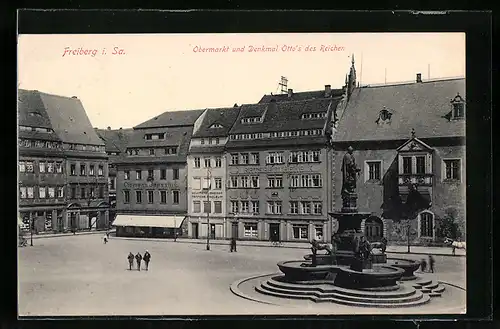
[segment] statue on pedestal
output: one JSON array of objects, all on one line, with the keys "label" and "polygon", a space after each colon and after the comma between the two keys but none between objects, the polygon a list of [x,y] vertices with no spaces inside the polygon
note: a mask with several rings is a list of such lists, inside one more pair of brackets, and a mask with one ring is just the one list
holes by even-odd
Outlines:
[{"label": "statue on pedestal", "polygon": [[343,207],[345,211],[354,211],[357,207],[357,202],[356,204],[357,196],[355,191],[356,189],[356,181],[360,173],[361,169],[356,166],[356,162],[353,153],[353,148],[349,145],[347,152],[344,156],[342,162],[342,191],[341,193],[343,201]]}]

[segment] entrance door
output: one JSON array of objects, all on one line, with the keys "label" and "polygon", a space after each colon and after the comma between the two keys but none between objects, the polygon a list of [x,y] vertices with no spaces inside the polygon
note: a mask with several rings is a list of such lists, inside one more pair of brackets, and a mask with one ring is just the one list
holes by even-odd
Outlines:
[{"label": "entrance door", "polygon": [[192,223],[192,235],[194,239],[198,239],[199,238],[198,223]]},{"label": "entrance door", "polygon": [[236,239],[238,238],[238,223],[232,223],[232,237]]},{"label": "entrance door", "polygon": [[216,234],[215,233],[215,224],[210,224],[210,239],[215,239]]},{"label": "entrance door", "polygon": [[270,240],[273,241],[277,242],[280,241],[280,236],[279,232],[280,226],[278,223],[271,223],[270,225],[269,223],[270,236]]},{"label": "entrance door", "polygon": [[366,220],[365,225],[365,234],[369,242],[376,242],[381,240],[383,235],[383,224],[381,220],[377,217],[371,217]]}]

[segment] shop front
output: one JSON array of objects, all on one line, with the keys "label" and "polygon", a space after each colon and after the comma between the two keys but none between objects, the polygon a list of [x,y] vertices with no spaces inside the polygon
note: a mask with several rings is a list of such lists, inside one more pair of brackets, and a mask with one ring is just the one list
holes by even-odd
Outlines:
[{"label": "shop front", "polygon": [[186,216],[172,215],[138,215],[118,214],[112,224],[112,226],[116,227],[116,237],[133,237],[156,238],[172,238],[181,234],[181,227]]}]

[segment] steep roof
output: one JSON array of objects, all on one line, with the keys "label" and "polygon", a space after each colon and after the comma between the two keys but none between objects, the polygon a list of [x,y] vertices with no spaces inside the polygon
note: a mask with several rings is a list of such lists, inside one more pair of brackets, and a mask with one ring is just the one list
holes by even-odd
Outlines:
[{"label": "steep roof", "polygon": [[[435,81],[426,81],[418,83],[399,84],[357,88],[353,92],[346,108],[340,118],[337,131],[333,138],[336,142],[374,140],[391,140],[408,139],[413,128],[418,138],[443,137],[465,137],[465,120],[450,120],[452,108],[450,102],[458,93],[465,101],[465,78],[458,78]],[[390,123],[382,124],[377,123],[380,113],[384,108],[391,113]]]},{"label": "steep roof", "polygon": [[22,126],[36,127],[45,128],[52,128],[51,124],[50,119],[45,109],[44,103],[43,103],[39,93],[32,91],[24,90],[19,88],[18,95],[18,124]]},{"label": "steep roof", "polygon": [[[227,136],[234,123],[237,118],[240,111],[240,107],[233,107],[231,108],[220,108],[208,109],[200,125],[197,130],[193,132],[193,137],[218,137]],[[222,126],[219,128],[211,127],[215,124]]]},{"label": "steep roof", "polygon": [[[232,128],[229,134],[269,132],[275,132],[291,130],[312,129],[323,129],[327,118],[309,119],[302,119],[302,114],[306,113],[327,112],[331,106],[334,108],[341,98],[335,98],[329,98],[313,99],[298,101],[275,102],[256,104],[242,105],[239,115]],[[263,121],[258,123],[242,123],[242,119],[250,117],[259,117],[263,115]]]},{"label": "steep roof", "polygon": [[[287,93],[283,94],[271,95],[264,95],[258,103],[269,103],[272,99],[278,102],[287,101],[296,101],[301,100],[316,99],[325,98],[325,90],[316,90],[314,91],[297,92],[293,92],[290,96]],[[331,95],[335,97],[336,96],[340,96],[344,93],[342,89],[331,89]]]},{"label": "steep roof", "polygon": [[184,111],[168,111],[161,114],[134,127],[134,129],[154,128],[163,127],[189,126],[192,126],[198,118],[205,110],[186,110]]},{"label": "steep roof", "polygon": [[113,130],[109,129],[96,129],[96,132],[103,141],[104,141],[105,145],[106,152],[124,152],[128,144],[129,137],[132,133],[134,129],[128,128],[130,129],[117,129]]}]

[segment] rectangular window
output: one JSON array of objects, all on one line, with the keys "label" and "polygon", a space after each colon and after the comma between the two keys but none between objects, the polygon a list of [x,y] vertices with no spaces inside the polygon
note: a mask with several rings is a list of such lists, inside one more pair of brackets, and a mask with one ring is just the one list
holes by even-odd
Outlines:
[{"label": "rectangular window", "polygon": [[26,170],[26,165],[24,161],[20,161],[19,164],[19,172],[25,172]]},{"label": "rectangular window", "polygon": [[315,174],[313,175],[312,176],[312,187],[321,187],[322,185],[321,175],[319,174]]},{"label": "rectangular window", "polygon": [[57,198],[63,198],[64,196],[64,187],[58,187],[57,190]]},{"label": "rectangular window", "polygon": [[411,174],[412,172],[412,157],[403,157],[403,174]]},{"label": "rectangular window", "polygon": [[206,213],[211,213],[211,202],[209,201],[204,201],[203,204],[203,212]]},{"label": "rectangular window", "polygon": [[249,163],[259,165],[260,163],[259,153],[252,153],[251,156],[251,162]]},{"label": "rectangular window", "polygon": [[201,159],[199,157],[195,157],[194,160],[194,167],[196,168],[200,168],[201,164]]},{"label": "rectangular window", "polygon": [[211,189],[211,179],[209,178],[203,178],[203,187],[201,187],[205,190]]},{"label": "rectangular window", "polygon": [[219,144],[220,141],[218,137],[216,137],[215,140],[215,144]]},{"label": "rectangular window", "polygon": [[77,192],[76,187],[71,187],[71,197],[72,199],[76,199]]},{"label": "rectangular window", "polygon": [[85,199],[86,197],[86,191],[85,187],[81,187],[80,190],[80,197],[81,199]]},{"label": "rectangular window", "polygon": [[416,156],[416,174],[425,174],[425,156]]},{"label": "rectangular window", "polygon": [[312,179],[311,175],[302,175],[301,178],[301,187],[311,187]]},{"label": "rectangular window", "polygon": [[179,178],[179,169],[177,168],[173,168],[173,178],[174,180],[178,180]]},{"label": "rectangular window", "polygon": [[260,211],[259,206],[259,201],[251,201],[252,205],[252,213],[257,214],[259,214]]},{"label": "rectangular window", "polygon": [[231,200],[231,212],[235,214],[239,213],[239,202],[234,200]]},{"label": "rectangular window", "polygon": [[210,168],[211,166],[211,159],[209,158],[204,158],[204,167],[206,168]]},{"label": "rectangular window", "polygon": [[321,215],[322,213],[322,202],[313,202],[313,214]]},{"label": "rectangular window", "polygon": [[231,154],[231,165],[238,165],[239,163],[239,154]]},{"label": "rectangular window", "polygon": [[249,201],[241,201],[241,210],[240,208],[241,213],[248,213],[249,211]]},{"label": "rectangular window", "polygon": [[160,193],[160,200],[161,204],[166,204],[167,202],[167,191],[163,190],[161,190]]},{"label": "rectangular window", "polygon": [[136,203],[140,204],[141,202],[142,204],[142,191],[136,191]]},{"label": "rectangular window", "polygon": [[244,237],[249,238],[256,238],[258,237],[257,226],[258,228],[257,223],[245,223],[244,226]]},{"label": "rectangular window", "polygon": [[230,177],[231,187],[234,188],[238,188],[238,177],[236,176],[232,176]]},{"label": "rectangular window", "polygon": [[199,201],[193,201],[193,213],[201,213],[201,202]]},{"label": "rectangular window", "polygon": [[32,187],[27,187],[27,197],[31,199],[34,198],[34,188]]},{"label": "rectangular window", "polygon": [[141,180],[142,178],[142,171],[140,170],[136,170],[136,180]]},{"label": "rectangular window", "polygon": [[86,174],[86,165],[84,164],[82,165],[80,165],[80,174],[81,176],[85,176]]},{"label": "rectangular window", "polygon": [[155,150],[153,149],[149,149],[149,155],[155,155]]},{"label": "rectangular window", "polygon": [[125,172],[124,170],[124,180],[129,180],[130,178],[130,171],[126,170]]},{"label": "rectangular window", "polygon": [[215,189],[219,189],[218,190],[222,189],[222,178],[216,178],[214,179],[215,181]]},{"label": "rectangular window", "polygon": [[90,165],[89,168],[89,174],[90,176],[94,176],[95,174],[95,167],[94,165]]},{"label": "rectangular window", "polygon": [[216,157],[215,160],[215,166],[219,168],[222,167],[222,161],[221,157]]},{"label": "rectangular window", "polygon": [[55,188],[53,187],[48,187],[48,197],[51,198],[55,198]]},{"label": "rectangular window", "polygon": [[222,201],[214,201],[214,213],[218,214],[222,213]]},{"label": "rectangular window", "polygon": [[300,182],[299,175],[291,175],[290,182],[290,187],[291,187],[295,188],[300,186]]},{"label": "rectangular window", "polygon": [[33,173],[34,171],[34,165],[33,161],[27,161],[26,164],[26,172],[29,173]]},{"label": "rectangular window", "polygon": [[460,160],[458,159],[455,159],[451,160],[444,160],[445,168],[445,180],[449,180],[458,181],[461,179],[460,176]]},{"label": "rectangular window", "polygon": [[376,181],[380,180],[381,176],[381,162],[379,161],[369,161],[371,162],[367,162],[368,172],[368,180],[376,180]]},{"label": "rectangular window", "polygon": [[240,187],[246,188],[250,187],[250,181],[248,176],[242,176],[240,177],[241,181],[241,185]]},{"label": "rectangular window", "polygon": [[259,188],[259,176],[252,176],[251,179],[251,187],[254,188]]},{"label": "rectangular window", "polygon": [[290,213],[293,214],[298,214],[298,201],[291,201],[290,204]]},{"label": "rectangular window", "polygon": [[54,171],[54,163],[50,162],[48,163],[47,164],[47,172],[49,173],[53,173]]},{"label": "rectangular window", "polygon": [[317,150],[313,151],[312,152],[312,161],[314,162],[318,162],[320,161],[320,157],[321,151]]},{"label": "rectangular window", "polygon": [[173,192],[172,190],[173,196],[173,204],[179,204],[179,194],[180,192],[176,190],[174,190]]},{"label": "rectangular window", "polygon": [[148,171],[148,175],[147,179],[149,180],[153,180],[154,178],[154,170],[150,169]]},{"label": "rectangular window", "polygon": [[281,214],[282,212],[282,202],[280,201],[268,201],[268,213],[271,214]]},{"label": "rectangular window", "polygon": [[241,160],[242,164],[246,165],[249,164],[249,155],[248,153],[245,153],[241,154]]},{"label": "rectangular window", "polygon": [[201,188],[201,178],[194,178],[193,181],[193,187],[192,185],[193,190],[200,190]]},{"label": "rectangular window", "polygon": [[99,187],[99,198],[102,198],[100,199],[104,198],[104,186],[102,185],[100,186]]},{"label": "rectangular window", "polygon": [[122,192],[124,192],[124,203],[126,204],[130,203],[130,191],[126,190]]},{"label": "rectangular window", "polygon": [[89,187],[89,194],[90,198],[94,198],[95,197],[94,188],[95,187]]},{"label": "rectangular window", "polygon": [[147,191],[148,197],[148,202],[149,204],[153,204],[154,202],[154,191],[149,190]]},{"label": "rectangular window", "polygon": [[26,188],[27,187],[21,187],[19,188],[20,198],[23,199],[27,197]]},{"label": "rectangular window", "polygon": [[311,202],[307,201],[302,201],[300,202],[301,210],[301,214],[310,214],[311,212]]},{"label": "rectangular window", "polygon": [[75,164],[71,164],[70,167],[70,174],[71,176],[75,176],[76,174],[76,166]]},{"label": "rectangular window", "polygon": [[205,140],[203,139],[202,138],[200,142],[202,146],[203,145],[205,144]]},{"label": "rectangular window", "polygon": [[99,165],[98,168],[98,176],[104,176],[104,169],[103,165]]},{"label": "rectangular window", "polygon": [[291,153],[290,151],[289,162],[292,163],[297,163],[299,158],[299,152],[293,151]]},{"label": "rectangular window", "polygon": [[166,169],[160,169],[160,179],[162,180],[166,180]]},{"label": "rectangular window", "polygon": [[308,225],[293,225],[293,238],[296,239],[303,240],[307,240],[308,238]]},{"label": "rectangular window", "polygon": [[465,111],[464,110],[464,103],[455,103],[454,105],[453,103],[454,117],[455,118],[463,118],[464,116]]},{"label": "rectangular window", "polygon": [[323,239],[323,226],[321,225],[315,225],[315,238],[320,241],[324,240]]},{"label": "rectangular window", "polygon": [[44,162],[40,162],[39,165],[39,171],[40,173],[44,173],[46,170],[45,171],[46,167],[46,163]]},{"label": "rectangular window", "polygon": [[281,152],[272,152],[268,154],[266,158],[266,164],[282,164],[283,162],[283,153]]},{"label": "rectangular window", "polygon": [[281,175],[272,175],[268,176],[268,187],[273,188],[282,188],[283,186],[283,176]]},{"label": "rectangular window", "polygon": [[56,162],[56,173],[62,173],[63,171],[63,169],[62,162]]}]

